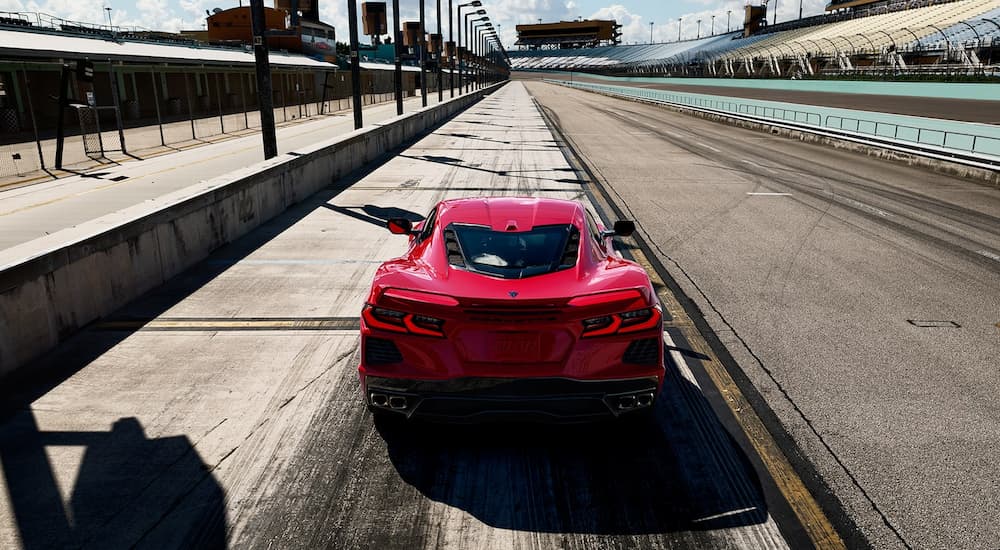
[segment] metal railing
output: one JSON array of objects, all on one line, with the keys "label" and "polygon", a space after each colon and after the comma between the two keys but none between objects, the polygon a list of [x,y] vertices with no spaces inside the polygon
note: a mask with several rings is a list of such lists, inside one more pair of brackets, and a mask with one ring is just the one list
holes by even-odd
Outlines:
[{"label": "metal railing", "polygon": [[[881,121],[877,121],[832,115],[827,115],[824,121],[823,127],[843,130],[866,135],[950,149],[954,149],[974,154],[997,155],[1000,151],[1000,138],[967,133],[925,128]],[[836,126],[830,121],[838,121]]]},{"label": "metal railing", "polygon": [[961,153],[976,157],[978,161],[995,166],[1000,165],[1000,138],[986,135],[901,124],[862,118],[823,114],[804,110],[768,106],[728,99],[716,99],[643,88],[634,88],[582,82],[572,82],[546,79],[546,81],[571,87],[590,90],[621,97],[641,99],[663,104],[687,106],[709,111],[741,115],[765,121],[792,123],[807,129],[833,131],[844,135],[867,136],[885,142],[914,145],[935,153]]}]

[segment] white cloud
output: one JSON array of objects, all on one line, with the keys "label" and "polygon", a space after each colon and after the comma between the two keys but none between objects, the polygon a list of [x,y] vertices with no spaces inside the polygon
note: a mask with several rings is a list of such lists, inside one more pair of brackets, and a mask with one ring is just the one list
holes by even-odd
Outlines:
[{"label": "white cloud", "polygon": [[589,19],[614,20],[621,26],[622,38],[622,43],[648,42],[650,34],[649,23],[641,15],[633,14],[624,6],[619,4],[615,4],[608,7],[602,8],[591,15]]}]

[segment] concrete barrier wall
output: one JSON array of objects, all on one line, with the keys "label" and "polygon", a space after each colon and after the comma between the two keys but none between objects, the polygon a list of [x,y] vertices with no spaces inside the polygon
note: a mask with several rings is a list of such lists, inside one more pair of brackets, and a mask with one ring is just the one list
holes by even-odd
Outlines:
[{"label": "concrete barrier wall", "polygon": [[142,205],[0,252],[0,380],[7,379],[30,361],[54,347],[86,325],[109,314],[207,257],[211,252],[240,237],[304,199],[404,143],[433,128],[481,99],[493,87],[381,123],[295,153],[283,155],[221,178],[217,178],[158,199],[157,206]]}]

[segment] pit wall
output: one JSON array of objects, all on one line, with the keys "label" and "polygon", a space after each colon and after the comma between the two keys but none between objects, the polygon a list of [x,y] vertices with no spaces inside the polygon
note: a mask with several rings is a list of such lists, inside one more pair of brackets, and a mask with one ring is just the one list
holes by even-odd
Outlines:
[{"label": "pit wall", "polygon": [[27,374],[23,369],[31,360],[52,349],[86,325],[109,314],[206,258],[210,253],[244,235],[294,205],[363,166],[383,159],[384,154],[440,125],[504,85],[499,84],[318,144],[199,184],[157,199],[154,205],[142,204],[0,252],[0,381]]}]

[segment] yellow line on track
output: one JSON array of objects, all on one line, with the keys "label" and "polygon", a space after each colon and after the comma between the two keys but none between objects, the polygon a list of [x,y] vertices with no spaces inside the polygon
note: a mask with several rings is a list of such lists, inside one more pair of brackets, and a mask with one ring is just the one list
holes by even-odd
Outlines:
[{"label": "yellow line on track", "polygon": [[[694,351],[708,358],[701,361],[702,365],[773,480],[815,547],[822,550],[846,550],[846,545],[790,463],[785,455],[728,372],[650,261],[639,247],[631,247],[630,252],[634,260],[646,270],[665,309],[672,319],[664,322],[665,327],[679,330]],[[608,184],[597,180],[598,176],[596,170],[593,177],[582,176],[593,191],[591,195],[595,207],[609,214],[615,211],[609,202],[611,200],[603,186]],[[538,104],[539,110],[545,118],[550,129],[557,133],[557,138],[564,139],[571,150],[576,150],[576,144],[547,117],[543,108]],[[581,159],[572,154],[566,158],[579,174],[589,174]]]},{"label": "yellow line on track", "polygon": [[121,330],[164,329],[201,331],[224,330],[346,330],[357,329],[357,320],[331,319],[275,319],[231,320],[214,319],[210,320],[188,320],[154,319],[152,320],[112,320],[99,323],[94,327],[99,330]]},{"label": "yellow line on track", "polygon": [[831,550],[847,548],[845,544],[769,432],[737,385],[688,316],[674,295],[669,291],[657,272],[641,250],[634,248],[631,252],[636,262],[645,268],[653,283],[662,289],[658,295],[664,308],[669,312],[673,321],[665,321],[665,327],[679,330],[692,347],[694,351],[709,358],[701,362],[703,367],[724,400],[779,489],[817,549]]}]

